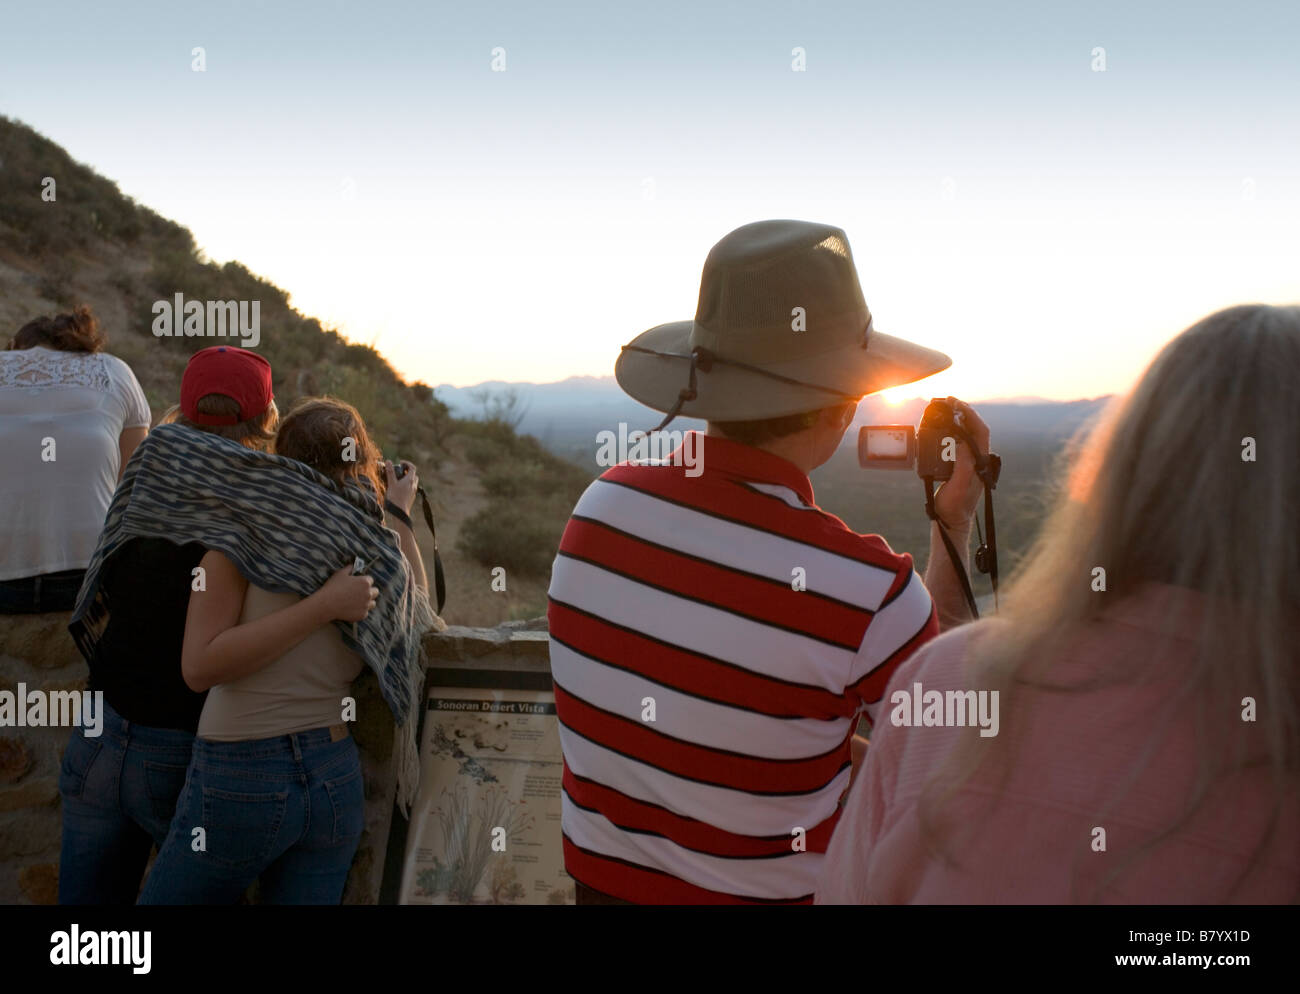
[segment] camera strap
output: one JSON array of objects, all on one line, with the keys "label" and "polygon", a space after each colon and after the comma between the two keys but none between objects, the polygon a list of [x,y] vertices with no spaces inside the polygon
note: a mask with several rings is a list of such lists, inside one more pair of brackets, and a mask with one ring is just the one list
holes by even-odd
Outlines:
[{"label": "camera strap", "polygon": [[[968,606],[974,619],[980,617],[968,574],[962,564],[961,558],[942,521],[937,514],[934,504],[934,477],[925,477],[926,513],[937,525],[941,538],[961,585]],[[986,489],[986,500],[988,494]]]},{"label": "camera strap", "polygon": [[[441,615],[446,597],[446,587],[443,566],[438,548],[436,531],[429,499],[424,488],[419,485],[417,492],[421,501],[423,517],[432,535],[434,544],[434,583],[437,613]],[[409,527],[413,527],[409,516],[390,501],[385,501],[385,508]]]},{"label": "camera strap", "polygon": [[436,530],[429,500],[423,486],[416,488],[421,500],[423,515],[434,542],[434,573],[436,604],[436,611],[441,615],[446,598],[446,587],[443,566],[437,543]]},{"label": "camera strap", "polygon": [[997,608],[998,582],[998,562],[992,492],[996,479],[991,483],[982,475],[985,485],[984,494],[986,539],[982,536],[981,544],[976,553],[976,567],[990,576],[990,583],[994,598],[995,612]]}]

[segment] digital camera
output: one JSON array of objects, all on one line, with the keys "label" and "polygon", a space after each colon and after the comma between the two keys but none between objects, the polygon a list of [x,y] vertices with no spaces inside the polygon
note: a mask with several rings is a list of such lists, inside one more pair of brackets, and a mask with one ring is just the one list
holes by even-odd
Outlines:
[{"label": "digital camera", "polygon": [[964,431],[961,415],[946,400],[935,398],[927,405],[918,428],[907,425],[881,425],[865,426],[860,429],[858,443],[859,463],[864,469],[915,469],[919,477],[931,478],[937,482],[950,480],[956,460],[956,446]]}]

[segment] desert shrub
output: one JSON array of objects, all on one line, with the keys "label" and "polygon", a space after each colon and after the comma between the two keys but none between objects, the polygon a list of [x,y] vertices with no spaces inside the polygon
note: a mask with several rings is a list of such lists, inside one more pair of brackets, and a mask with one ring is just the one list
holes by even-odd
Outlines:
[{"label": "desert shrub", "polygon": [[545,482],[546,470],[540,463],[530,462],[519,465],[497,465],[484,470],[481,475],[481,482],[486,493],[491,497],[510,498],[524,497],[546,492]]},{"label": "desert shrub", "polygon": [[490,568],[500,566],[511,572],[527,576],[543,575],[550,569],[571,505],[553,500],[543,501],[511,500],[495,498],[462,524],[456,547],[465,555]]},{"label": "desert shrub", "polygon": [[192,245],[185,247],[165,247],[154,253],[151,268],[147,277],[147,285],[149,290],[162,298],[168,298],[178,292],[193,298],[207,298],[206,290],[212,285],[210,275],[204,273],[205,266],[199,256],[197,248]]},{"label": "desert shrub", "polygon": [[567,463],[554,458],[546,461],[534,461],[514,462],[493,466],[481,473],[481,480],[484,490],[490,497],[509,498],[552,498],[571,507],[577,500],[589,482],[588,476],[580,470],[575,472]]},{"label": "desert shrub", "polygon": [[37,288],[42,297],[56,303],[62,307],[70,307],[74,304],[73,284],[75,269],[69,259],[59,258],[51,261],[45,272],[38,280]]},{"label": "desert shrub", "polygon": [[112,270],[107,282],[115,290],[124,297],[130,298],[135,295],[137,290],[135,277],[122,266],[116,266]]}]

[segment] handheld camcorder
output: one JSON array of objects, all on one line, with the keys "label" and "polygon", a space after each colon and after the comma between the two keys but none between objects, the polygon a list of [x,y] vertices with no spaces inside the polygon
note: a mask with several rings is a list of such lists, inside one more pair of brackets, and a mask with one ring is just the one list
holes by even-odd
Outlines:
[{"label": "handheld camcorder", "polygon": [[[915,469],[920,478],[943,482],[950,479],[956,462],[956,446],[959,441],[966,441],[974,452],[973,440],[969,438],[962,416],[946,400],[935,398],[927,405],[918,428],[907,425],[881,425],[865,426],[860,429],[858,442],[859,462],[863,468],[901,470]],[[977,465],[982,455],[989,461],[995,485],[1002,460],[995,454],[975,453]]]},{"label": "handheld camcorder", "polygon": [[960,413],[945,399],[935,398],[928,404],[916,429],[909,425],[878,425],[861,427],[858,440],[859,463],[864,469],[914,469],[924,484],[926,514],[938,523],[941,536],[960,580],[973,617],[979,616],[970,583],[960,558],[934,508],[934,485],[951,479],[956,462],[958,442],[965,442],[974,457],[976,473],[984,485],[984,508],[987,542],[982,539],[974,557],[977,569],[989,575],[996,598],[998,573],[992,494],[1000,475],[1001,459],[997,454],[980,452]]}]

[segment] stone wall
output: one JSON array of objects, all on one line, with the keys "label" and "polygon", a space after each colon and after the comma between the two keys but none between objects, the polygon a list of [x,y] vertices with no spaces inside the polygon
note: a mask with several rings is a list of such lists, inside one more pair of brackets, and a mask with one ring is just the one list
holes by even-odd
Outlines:
[{"label": "stone wall", "polygon": [[[70,734],[67,728],[0,728],[0,904],[56,903],[61,822],[59,807],[58,780],[62,755]],[[374,904],[380,900],[390,837],[402,838],[392,831],[396,778],[392,762],[394,723],[372,673],[368,669],[352,690],[357,702],[357,721],[352,730],[361,753],[366,793],[366,826],[345,891],[345,904]],[[48,692],[84,689],[88,672],[67,631],[68,613],[0,617],[0,689],[17,693],[18,684]],[[494,629],[453,627],[425,638],[431,666],[457,668],[547,669],[547,645],[544,618],[529,622],[511,622]]]},{"label": "stone wall", "polygon": [[[0,903],[55,903],[61,827],[58,788],[60,762],[71,731],[66,728],[0,728]],[[20,683],[30,691],[83,690],[87,676],[86,667],[67,631],[68,613],[0,617],[0,690],[16,692]]]}]

